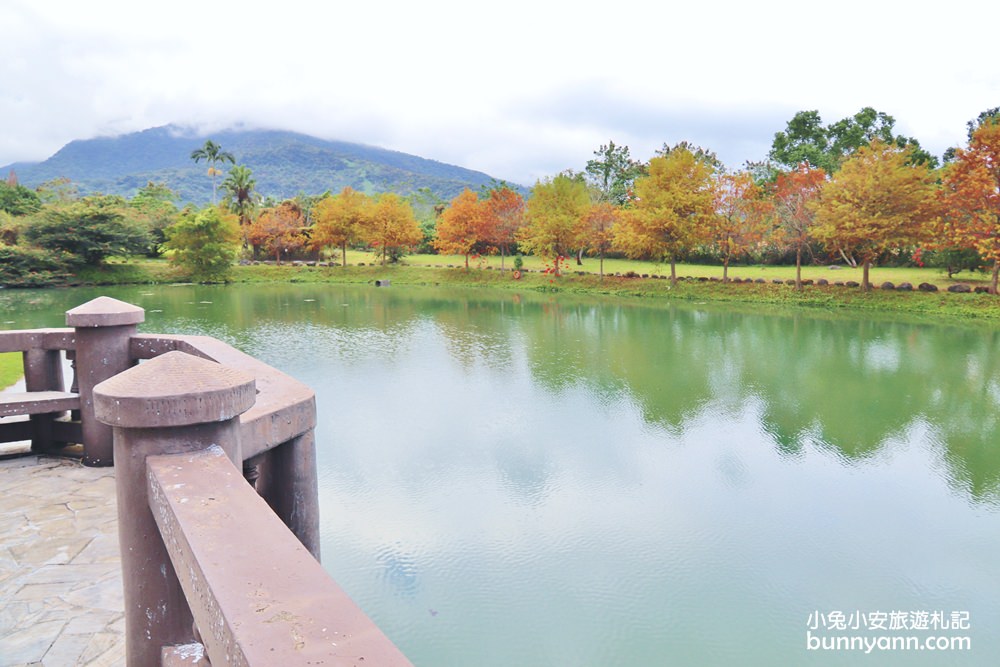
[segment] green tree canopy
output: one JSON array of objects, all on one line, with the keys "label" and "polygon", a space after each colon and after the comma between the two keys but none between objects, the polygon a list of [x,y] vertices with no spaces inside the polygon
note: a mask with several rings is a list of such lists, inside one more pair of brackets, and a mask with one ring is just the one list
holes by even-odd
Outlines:
[{"label": "green tree canopy", "polygon": [[967,123],[968,137],[971,142],[976,130],[986,123],[995,124],[1000,123],[1000,107],[995,107],[990,109],[985,110],[978,115],[976,119],[971,120]]},{"label": "green tree canopy", "polygon": [[236,241],[239,236],[235,216],[225,215],[215,207],[207,207],[201,210],[185,209],[178,221],[166,229],[166,246],[174,251],[172,261],[189,272],[194,280],[209,282],[223,281],[228,277],[236,251]]},{"label": "green tree canopy", "polygon": [[0,210],[15,216],[22,216],[37,212],[41,206],[41,201],[38,195],[30,189],[16,183],[12,185],[4,181],[0,181]]},{"label": "green tree canopy", "polygon": [[122,256],[145,252],[149,245],[149,235],[143,224],[129,215],[127,202],[122,197],[95,195],[70,204],[45,207],[35,216],[25,230],[24,236],[31,243],[45,249],[66,252],[72,263],[90,265],[100,264],[109,256]]},{"label": "green tree canopy", "polygon": [[76,184],[66,177],[59,177],[45,182],[38,186],[36,190],[40,200],[44,204],[64,204],[79,200],[79,190]]},{"label": "green tree canopy", "polygon": [[788,170],[796,169],[800,164],[807,163],[814,167],[818,167],[829,173],[832,164],[836,161],[832,155],[828,133],[817,110],[799,111],[787,124],[785,131],[775,133],[769,158]]},{"label": "green tree canopy", "polygon": [[825,126],[817,110],[799,111],[787,124],[785,131],[776,133],[769,154],[770,159],[787,170],[793,170],[803,163],[818,167],[831,174],[837,171],[844,160],[861,148],[876,140],[903,149],[909,149],[909,160],[915,164],[926,164],[932,167],[937,166],[937,159],[922,148],[916,139],[894,133],[895,120],[892,116],[869,107],[864,107],[854,115]]},{"label": "green tree canopy", "polygon": [[68,278],[67,265],[60,253],[27,246],[13,246],[0,243],[0,285],[11,287],[41,287],[60,282]]},{"label": "green tree canopy", "polygon": [[725,166],[715,152],[695,144],[686,140],[682,140],[672,146],[665,142],[660,149],[655,152],[657,157],[668,157],[673,153],[682,150],[690,153],[694,156],[696,160],[703,163],[715,172],[721,172],[725,171]]},{"label": "green tree canopy", "polygon": [[160,255],[165,238],[165,229],[176,221],[178,214],[178,210],[175,203],[179,196],[163,183],[157,183],[150,181],[138,191],[129,202],[133,217],[145,226],[150,236],[150,244],[146,255],[156,257]]},{"label": "green tree canopy", "polygon": [[594,158],[587,162],[585,169],[588,181],[599,193],[599,201],[612,203],[617,206],[623,206],[628,203],[635,178],[643,174],[643,167],[641,163],[631,159],[628,146],[616,146],[612,140],[607,145],[601,145],[594,153]]}]

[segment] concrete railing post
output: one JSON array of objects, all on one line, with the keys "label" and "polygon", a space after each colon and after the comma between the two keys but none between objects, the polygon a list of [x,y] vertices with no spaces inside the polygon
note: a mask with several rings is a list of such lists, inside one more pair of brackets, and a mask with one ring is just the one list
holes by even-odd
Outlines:
[{"label": "concrete railing post", "polygon": [[148,498],[146,457],[197,451],[217,444],[237,466],[242,466],[239,416],[255,404],[255,379],[243,372],[180,352],[169,352],[106,380],[94,389],[94,408],[97,419],[113,428],[114,456],[126,624],[126,662],[129,667],[159,665],[161,646],[193,642],[192,616],[153,515]]},{"label": "concrete railing post", "polygon": [[144,321],[144,309],[103,295],[66,312],[66,325],[75,328],[76,346],[76,373],[81,404],[80,417],[84,448],[83,465],[94,466],[110,466],[113,462],[112,428],[95,419],[93,393],[94,386],[131,367],[133,363],[129,350],[129,339],[136,334],[138,324]]},{"label": "concrete railing post", "polygon": [[317,560],[321,560],[320,545],[320,522],[318,496],[318,485],[314,431],[310,430],[272,450],[271,454],[273,491],[269,500],[275,512]]},{"label": "concrete railing post", "polygon": [[[25,389],[30,392],[43,391],[64,391],[64,385],[60,352],[56,350],[49,350],[34,348],[23,351],[23,365],[25,376]],[[53,435],[53,420],[65,413],[49,413],[47,414],[31,415],[29,419],[32,423],[32,452],[44,452],[50,450],[55,445]]]}]

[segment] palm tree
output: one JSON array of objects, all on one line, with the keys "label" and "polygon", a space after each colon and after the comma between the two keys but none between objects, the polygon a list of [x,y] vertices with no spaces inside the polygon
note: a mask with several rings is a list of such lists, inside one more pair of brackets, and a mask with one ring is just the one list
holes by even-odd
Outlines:
[{"label": "palm tree", "polygon": [[213,183],[213,206],[217,201],[216,176],[222,172],[215,166],[221,162],[228,162],[235,165],[235,159],[233,155],[227,151],[223,151],[219,145],[210,140],[206,140],[204,146],[193,151],[190,157],[197,163],[204,159],[209,163],[208,174],[212,177]]},{"label": "palm tree", "polygon": [[243,165],[234,165],[221,186],[226,194],[224,202],[231,212],[236,213],[239,217],[242,232],[244,249],[247,247],[247,230],[251,222],[252,215],[256,207],[256,181],[252,177],[251,169]]}]

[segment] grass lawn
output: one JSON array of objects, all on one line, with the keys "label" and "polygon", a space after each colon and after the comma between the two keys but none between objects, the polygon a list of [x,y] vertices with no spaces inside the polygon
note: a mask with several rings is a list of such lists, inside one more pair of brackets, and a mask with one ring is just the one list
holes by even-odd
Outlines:
[{"label": "grass lawn", "polygon": [[6,388],[18,381],[23,375],[22,353],[18,352],[12,352],[8,353],[0,353],[0,389]]},{"label": "grass lawn", "polygon": [[[87,267],[75,278],[83,284],[165,283],[183,281],[185,277],[165,259],[132,258],[128,260],[113,260],[103,267]],[[985,272],[962,272],[950,280],[943,269],[908,267],[871,267],[869,280],[877,286],[886,281],[895,283],[910,282],[915,286],[923,282],[933,283],[943,290],[952,284],[989,285],[989,274]],[[604,275],[632,273],[669,276],[670,264],[657,264],[645,261],[614,258],[604,260]],[[729,277],[745,279],[795,279],[795,266],[750,265],[729,267]],[[861,282],[863,269],[838,265],[836,269],[826,265],[817,266],[809,265],[802,268],[802,279]],[[465,258],[460,255],[415,254],[404,256],[401,266],[427,268],[465,268]],[[722,266],[677,263],[677,276],[722,278]],[[580,271],[597,275],[600,269],[600,259],[585,256],[582,266],[577,266],[573,257],[564,266],[564,271],[568,276]],[[347,256],[348,266],[378,267],[373,254],[367,251],[349,250]],[[470,258],[470,270],[491,268],[498,271],[501,267],[501,258],[497,256],[485,256],[477,260]],[[543,259],[533,256],[523,256],[523,267],[531,271],[543,271],[548,265]],[[513,269],[513,257],[505,257],[504,268]],[[330,257],[339,262],[340,252]]]},{"label": "grass lawn", "polygon": [[[943,288],[956,283],[966,283],[972,285],[989,285],[989,274],[985,272],[962,272],[950,280],[943,269],[908,267],[872,267],[868,278],[875,286],[887,281],[895,283],[910,282],[915,286],[923,282],[933,283]],[[762,278],[769,281],[775,279],[795,279],[795,266],[752,265],[748,266],[729,266],[729,278],[753,279]],[[669,276],[670,264],[656,264],[646,261],[622,259],[605,259],[604,264],[604,275],[632,273]],[[816,280],[824,277],[829,281],[861,281],[863,269],[842,266],[832,270],[829,265],[814,266],[802,266],[802,278]],[[464,267],[464,257],[459,255],[408,255],[402,260],[405,265],[426,267],[445,266]],[[704,277],[722,277],[722,266],[715,266],[677,263],[677,276]],[[566,266],[566,272],[584,271],[598,275],[601,263],[598,258],[585,257],[582,266],[577,266],[572,257]],[[348,251],[348,264],[370,263],[372,255],[361,251]],[[495,269],[500,269],[500,257],[483,257],[481,263],[470,259],[470,268],[491,266]],[[524,269],[539,270],[546,268],[545,261],[533,256],[524,256]],[[511,257],[505,259],[505,267],[509,269],[514,264]]]},{"label": "grass lawn", "polygon": [[[943,291],[949,286],[960,281],[975,286],[988,284],[988,274],[964,272],[951,281],[941,269],[872,267],[869,280],[877,286],[884,282],[920,284],[926,282],[939,286],[940,293],[908,292],[876,289],[866,294],[857,288],[834,286],[810,286],[798,293],[790,286],[771,282],[795,278],[795,266],[730,266],[730,278],[763,279],[763,283],[723,284],[716,281],[682,280],[675,287],[666,279],[630,279],[614,275],[630,273],[662,277],[669,276],[669,265],[622,259],[604,260],[605,279],[598,277],[599,260],[587,257],[581,267],[571,258],[561,278],[543,274],[547,263],[534,256],[523,257],[525,272],[519,281],[512,278],[513,258],[505,258],[505,272],[499,271],[501,258],[494,256],[470,261],[470,270],[465,272],[463,256],[409,255],[396,265],[379,266],[371,252],[348,251],[348,267],[258,264],[233,266],[231,281],[237,283],[369,283],[386,278],[399,285],[444,285],[596,294],[620,296],[820,308],[833,311],[843,309],[903,313],[942,318],[960,317],[1000,322],[1000,297],[984,294],[954,294]],[[133,258],[86,270],[77,276],[73,284],[105,285],[185,282],[185,276],[164,259]],[[863,270],[846,267],[804,266],[803,279],[860,282]],[[677,264],[677,277],[721,278],[722,266]]]}]

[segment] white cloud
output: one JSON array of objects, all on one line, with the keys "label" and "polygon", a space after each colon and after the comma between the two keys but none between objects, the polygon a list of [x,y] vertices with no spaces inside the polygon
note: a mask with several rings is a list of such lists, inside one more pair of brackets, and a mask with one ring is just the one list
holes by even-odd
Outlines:
[{"label": "white cloud", "polygon": [[613,3],[512,0],[502,5],[479,5],[451,0],[370,3],[244,2],[178,0],[169,5],[101,0],[91,2],[10,0],[5,5],[5,38],[0,44],[0,163],[44,159],[70,140],[176,123],[222,126],[238,122],[384,146],[480,170],[524,184],[567,168],[581,169],[595,148],[610,139],[630,146],[634,157],[646,159],[663,143],[688,139],[716,151],[730,165],[763,158],[774,135],[798,109],[818,109],[828,123],[871,105],[896,117],[898,130],[914,136],[935,153],[964,140],[965,122],[1000,102],[1000,78],[988,40],[968,40],[968,28],[995,24],[1000,11],[993,3],[963,0],[925,9],[849,0],[830,7],[780,0],[652,5],[634,0]]}]

